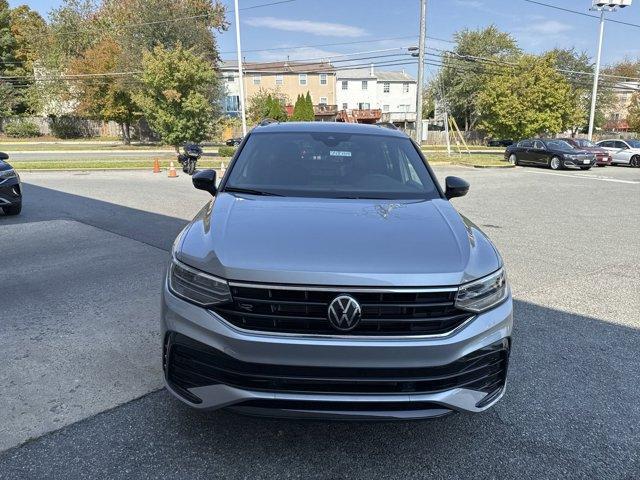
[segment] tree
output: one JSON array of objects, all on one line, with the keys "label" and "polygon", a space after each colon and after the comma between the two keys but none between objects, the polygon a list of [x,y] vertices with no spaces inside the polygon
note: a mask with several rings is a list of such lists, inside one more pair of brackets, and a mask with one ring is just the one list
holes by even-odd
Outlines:
[{"label": "tree", "polygon": [[575,106],[571,87],[564,77],[556,71],[553,56],[543,56],[523,55],[509,75],[496,75],[486,82],[477,99],[477,105],[482,116],[481,127],[491,136],[501,138],[521,138],[544,134],[554,134],[565,130],[571,122]]},{"label": "tree", "polygon": [[292,120],[297,121],[302,121],[304,116],[304,111],[303,113],[304,105],[304,99],[303,97],[300,93],[297,97],[294,107],[292,115]]},{"label": "tree", "polygon": [[[77,101],[76,112],[81,115],[105,121],[115,121],[120,125],[124,143],[129,144],[131,140],[130,128],[132,123],[139,118],[138,110],[131,96],[131,80],[125,77],[115,75],[109,76],[90,77],[80,81],[76,82],[73,94]],[[121,48],[114,39],[108,37],[88,49],[79,57],[70,62],[68,73],[74,75],[90,75],[114,72],[118,71]]]},{"label": "tree", "polygon": [[448,104],[449,112],[466,131],[474,128],[479,119],[477,100],[479,92],[483,90],[486,82],[494,76],[505,72],[508,67],[503,64],[507,61],[511,62],[515,61],[521,53],[514,38],[510,34],[500,31],[493,25],[481,30],[462,30],[454,35],[456,45],[452,52],[443,54],[442,61],[444,66],[431,83],[430,88],[437,93],[436,97]]},{"label": "tree", "polygon": [[248,100],[247,115],[249,122],[255,124],[266,118],[272,118],[279,121],[287,121],[287,116],[283,106],[288,103],[288,97],[277,89],[267,89],[261,88]]},{"label": "tree", "polygon": [[200,142],[205,138],[210,126],[214,112],[214,105],[219,105],[220,91],[218,78],[209,61],[189,50],[184,48],[179,44],[173,48],[167,49],[158,45],[151,52],[147,51],[143,55],[142,89],[133,97],[140,107],[152,129],[156,131],[165,143],[174,146],[177,152],[179,146],[187,141]]},{"label": "tree", "polygon": [[305,107],[304,111],[305,115],[303,120],[308,121],[314,121],[315,119],[315,115],[313,103],[309,92],[308,90],[305,99]]},{"label": "tree", "polygon": [[12,69],[15,61],[14,54],[15,44],[15,40],[11,32],[11,18],[10,9],[7,0],[0,0],[0,75]]},{"label": "tree", "polygon": [[629,125],[630,130],[640,133],[640,93],[635,93],[632,97],[631,102],[628,109],[628,114],[627,121]]}]

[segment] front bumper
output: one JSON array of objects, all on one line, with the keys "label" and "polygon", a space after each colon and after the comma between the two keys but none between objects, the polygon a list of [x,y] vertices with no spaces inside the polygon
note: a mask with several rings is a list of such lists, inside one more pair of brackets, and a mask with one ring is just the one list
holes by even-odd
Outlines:
[{"label": "front bumper", "polygon": [[570,159],[565,157],[563,160],[563,165],[566,167],[579,167],[577,168],[593,167],[596,163],[596,159],[591,159],[588,163],[584,163],[584,162],[581,158],[580,160]]},{"label": "front bumper", "polygon": [[[228,407],[247,414],[304,418],[314,417],[344,419],[412,419],[438,417],[455,411],[481,412],[499,400],[504,393],[512,327],[512,298],[490,311],[479,315],[460,330],[447,337],[323,338],[309,336],[283,336],[247,332],[235,328],[210,311],[185,302],[170,293],[165,282],[162,305],[163,363],[167,388],[177,397],[194,408],[213,409]],[[493,383],[485,385],[470,373],[479,368],[492,368]],[[182,344],[181,360],[177,368],[172,348],[174,344]],[[464,372],[455,373],[456,382],[447,383],[452,368],[461,366],[464,361]],[[491,367],[483,366],[480,357],[486,353],[496,362]],[[185,360],[184,345],[198,353]]]},{"label": "front bumper", "polygon": [[0,182],[0,207],[5,206],[19,205],[22,200],[22,191],[20,182],[18,178],[12,178],[4,181]]}]

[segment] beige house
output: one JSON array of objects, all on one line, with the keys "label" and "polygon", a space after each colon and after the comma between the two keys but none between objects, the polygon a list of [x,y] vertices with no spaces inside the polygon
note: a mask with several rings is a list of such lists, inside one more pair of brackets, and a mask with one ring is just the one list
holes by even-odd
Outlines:
[{"label": "beige house", "polygon": [[[327,62],[308,63],[302,62],[280,62],[258,63],[248,62],[243,64],[244,91],[247,102],[254,95],[262,89],[267,90],[276,90],[285,94],[288,99],[288,107],[292,107],[298,95],[310,93],[318,119],[334,119],[337,112],[335,88],[336,86],[335,71],[331,64]],[[239,76],[236,61],[222,61],[220,68],[226,91],[224,109],[228,115],[237,115],[239,111]]]},{"label": "beige house", "polygon": [[618,82],[613,88],[614,100],[613,104],[606,113],[607,122],[604,126],[604,130],[611,131],[629,131],[629,126],[627,119],[633,94],[640,92],[640,82],[634,81]]}]

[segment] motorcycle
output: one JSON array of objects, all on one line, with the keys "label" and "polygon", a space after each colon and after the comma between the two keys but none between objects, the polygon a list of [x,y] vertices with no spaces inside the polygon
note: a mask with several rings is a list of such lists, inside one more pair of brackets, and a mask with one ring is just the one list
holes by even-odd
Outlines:
[{"label": "motorcycle", "polygon": [[199,145],[191,143],[187,143],[183,148],[183,153],[178,155],[178,161],[182,166],[183,172],[192,175],[196,170],[197,162],[202,155],[203,151]]}]

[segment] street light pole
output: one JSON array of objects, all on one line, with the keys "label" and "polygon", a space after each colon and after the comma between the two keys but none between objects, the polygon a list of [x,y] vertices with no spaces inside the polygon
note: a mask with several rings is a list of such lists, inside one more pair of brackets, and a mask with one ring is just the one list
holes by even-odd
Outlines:
[{"label": "street light pole", "polygon": [[235,16],[236,37],[237,49],[237,57],[239,77],[239,89],[240,97],[239,99],[241,115],[243,138],[247,133],[246,117],[245,108],[244,83],[243,76],[242,55],[241,50],[240,27],[240,22],[238,0],[234,0]]},{"label": "street light pole", "polygon": [[421,10],[420,15],[420,29],[419,36],[418,59],[417,89],[416,108],[416,142],[421,146],[422,138],[422,115],[423,93],[423,83],[425,47],[426,27],[427,0],[420,0],[420,6]]},{"label": "street light pole", "polygon": [[595,112],[599,79],[601,60],[601,56],[603,39],[605,16],[605,11],[602,7],[600,18],[599,37],[595,69],[591,103],[590,117],[589,121],[588,138],[591,142],[592,139],[595,119]]}]

